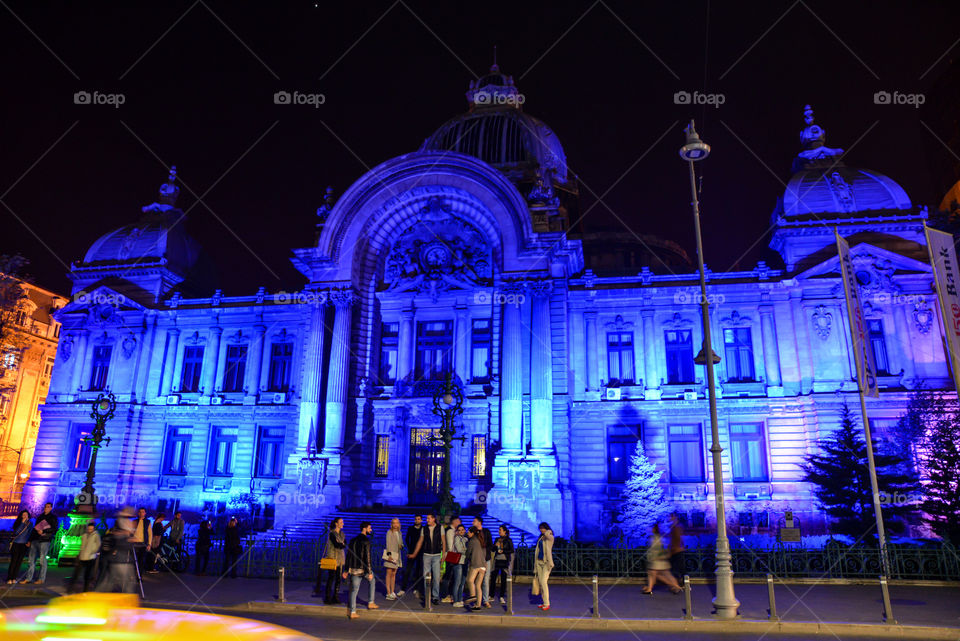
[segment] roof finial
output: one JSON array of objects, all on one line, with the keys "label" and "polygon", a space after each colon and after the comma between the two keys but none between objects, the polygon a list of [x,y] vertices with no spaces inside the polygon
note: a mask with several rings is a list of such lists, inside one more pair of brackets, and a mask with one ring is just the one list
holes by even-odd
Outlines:
[{"label": "roof finial", "polygon": [[175,205],[180,189],[176,185],[177,173],[177,169],[174,164],[169,170],[167,182],[161,185],[159,192],[159,203],[165,204],[171,206]]},{"label": "roof finial", "polygon": [[811,105],[807,104],[804,109],[804,120],[807,125],[812,125],[814,122],[814,113]]},{"label": "roof finial", "polygon": [[493,50],[493,65],[492,69],[496,69],[498,68],[497,63],[497,45],[494,45]]}]

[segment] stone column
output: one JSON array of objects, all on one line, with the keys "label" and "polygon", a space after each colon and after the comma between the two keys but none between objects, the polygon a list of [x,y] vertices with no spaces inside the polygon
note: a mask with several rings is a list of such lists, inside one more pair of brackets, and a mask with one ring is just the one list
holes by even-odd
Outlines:
[{"label": "stone column", "polygon": [[454,372],[464,384],[470,381],[470,375],[469,348],[472,330],[468,313],[467,307],[458,305],[455,309],[454,346]]},{"label": "stone column", "polygon": [[205,360],[203,378],[203,396],[209,398],[215,395],[215,391],[219,361],[220,346],[223,328],[219,326],[211,327],[211,334],[210,343],[207,352],[205,352]]},{"label": "stone column", "polygon": [[161,396],[166,396],[170,394],[172,389],[174,372],[177,356],[180,332],[179,328],[172,328],[167,330],[167,342],[166,349],[164,353],[163,370],[163,375],[161,389]]},{"label": "stone column", "polygon": [[82,387],[84,382],[82,378],[85,364],[87,359],[87,348],[89,336],[89,330],[82,329],[77,332],[77,343],[74,352],[75,363],[73,367],[71,384],[69,392],[74,395]]},{"label": "stone column", "polygon": [[760,305],[759,310],[761,318],[761,332],[764,358],[765,376],[768,387],[780,387],[782,383],[780,368],[779,347],[776,330],[773,305]]},{"label": "stone column", "polygon": [[401,316],[398,340],[398,351],[396,380],[400,381],[405,379],[410,375],[413,370],[412,363],[414,332],[414,311],[411,309],[401,311]]},{"label": "stone column", "polygon": [[656,355],[657,354],[655,333],[654,310],[648,308],[641,310],[644,374],[645,398],[655,396],[659,393],[660,383],[659,370]]},{"label": "stone column", "polygon": [[588,392],[599,392],[599,366],[597,352],[597,310],[588,310],[584,312],[585,338],[585,356],[586,378],[586,387]]},{"label": "stone column", "polygon": [[501,399],[501,447],[504,454],[517,455],[522,452],[522,345],[521,334],[522,328],[520,302],[524,289],[522,282],[504,283],[503,292],[502,334],[501,377],[500,395]]},{"label": "stone column", "polygon": [[321,416],[320,409],[321,392],[323,381],[323,357],[325,338],[325,318],[326,304],[325,295],[319,296],[312,306],[303,369],[299,410],[297,450],[298,454],[303,454],[311,447],[310,438],[318,439]]},{"label": "stone column", "polygon": [[339,456],[343,450],[348,392],[350,356],[350,343],[352,318],[351,307],[354,301],[354,295],[351,289],[341,289],[330,292],[330,299],[335,309],[335,314],[332,335],[331,353],[328,373],[325,412],[325,436],[323,454]]},{"label": "stone column", "polygon": [[533,454],[552,454],[553,446],[552,411],[553,407],[552,386],[552,353],[550,303],[550,294],[552,290],[552,282],[547,280],[532,283],[528,290],[532,296],[532,312],[530,378],[531,408],[531,449]]},{"label": "stone column", "polygon": [[259,324],[254,326],[254,335],[249,347],[247,359],[247,368],[245,385],[246,389],[245,404],[255,404],[260,390],[260,384],[262,372],[263,358],[265,346],[265,338],[266,326]]}]

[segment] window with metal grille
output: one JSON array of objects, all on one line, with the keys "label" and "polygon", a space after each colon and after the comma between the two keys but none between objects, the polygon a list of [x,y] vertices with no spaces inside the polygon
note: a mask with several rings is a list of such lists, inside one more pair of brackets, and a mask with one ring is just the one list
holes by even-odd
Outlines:
[{"label": "window with metal grille", "polygon": [[381,478],[387,477],[389,470],[389,450],[390,440],[388,435],[377,435],[376,440],[376,457],[375,476]]},{"label": "window with metal grille", "polygon": [[420,380],[443,380],[445,374],[451,370],[452,340],[452,321],[426,321],[418,323],[416,377]]},{"label": "window with metal grille", "polygon": [[486,457],[487,441],[485,435],[475,435],[472,437],[471,476],[474,478],[483,478],[486,474]]}]

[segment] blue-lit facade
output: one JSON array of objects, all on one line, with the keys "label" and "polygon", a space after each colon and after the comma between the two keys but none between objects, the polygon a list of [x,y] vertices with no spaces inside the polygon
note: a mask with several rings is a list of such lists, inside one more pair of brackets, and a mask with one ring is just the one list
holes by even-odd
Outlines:
[{"label": "blue-lit facade", "polygon": [[[713,506],[708,414],[703,369],[692,362],[702,343],[699,295],[693,270],[645,269],[631,274],[599,275],[587,268],[584,246],[567,228],[578,215],[576,182],[558,139],[546,125],[522,111],[513,80],[494,69],[467,91],[471,110],[441,126],[417,151],[388,160],[360,178],[335,201],[329,192],[318,211],[317,239],[291,258],[306,281],[297,291],[229,297],[202,285],[202,251],[181,227],[173,177],[139,221],[104,235],[72,266],[73,300],[57,315],[63,326],[26,499],[66,501],[81,488],[88,454],[79,440],[90,428],[88,401],[107,388],[118,396],[118,410],[107,430],[113,441],[98,454],[97,489],[102,501],[213,512],[237,493],[254,493],[279,525],[318,518],[339,510],[431,504],[436,500],[441,459],[430,438],[440,422],[431,411],[433,392],[448,373],[464,386],[463,444],[452,455],[453,492],[463,505],[485,503],[489,514],[530,532],[544,519],[565,536],[598,540],[615,512],[637,438],[664,473],[664,491],[693,527],[711,527]],[[786,267],[708,274],[718,370],[719,421],[730,522],[762,527],[791,508],[812,531],[824,528],[798,465],[836,425],[841,404],[856,401],[856,386],[832,226],[850,239],[884,391],[868,408],[881,436],[903,412],[911,388],[951,388],[923,232],[924,211],[913,206],[901,187],[885,176],[843,165],[809,112],[791,178],[773,213],[773,246]]]}]

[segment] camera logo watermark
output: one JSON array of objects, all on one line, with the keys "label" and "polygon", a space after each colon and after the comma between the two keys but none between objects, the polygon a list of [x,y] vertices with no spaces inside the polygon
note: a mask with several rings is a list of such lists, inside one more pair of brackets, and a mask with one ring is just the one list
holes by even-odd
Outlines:
[{"label": "camera logo watermark", "polygon": [[274,301],[277,304],[293,304],[316,305],[324,305],[328,300],[328,295],[324,292],[319,292],[304,290],[294,292],[279,291],[275,296]]},{"label": "camera logo watermark", "polygon": [[128,302],[127,298],[121,294],[101,291],[87,292],[81,290],[73,295],[73,302],[82,305],[107,305],[115,307],[119,307]]},{"label": "camera logo watermark", "polygon": [[903,304],[910,305],[923,304],[927,302],[927,296],[920,294],[903,294],[888,292],[876,292],[866,297],[871,303],[878,304],[886,304],[899,305]]},{"label": "camera logo watermark", "polygon": [[74,104],[81,105],[104,105],[118,108],[126,102],[126,98],[124,94],[120,93],[105,93],[97,91],[90,92],[82,90],[74,93],[73,98]]},{"label": "camera logo watermark", "polygon": [[325,504],[326,497],[322,494],[278,491],[273,498],[276,505],[291,505],[317,507]]},{"label": "camera logo watermark", "polygon": [[921,503],[924,499],[923,495],[918,492],[889,492],[881,491],[879,494],[879,501],[881,505],[898,506],[912,505]]},{"label": "camera logo watermark", "polygon": [[524,104],[525,100],[525,95],[520,93],[512,94],[495,93],[484,91],[477,91],[474,95],[474,101],[475,105],[492,106],[506,105],[517,106]]},{"label": "camera logo watermark", "polygon": [[506,293],[495,290],[490,291],[486,290],[476,290],[474,294],[474,303],[484,305],[490,304],[499,305],[510,305],[521,306],[525,301],[525,294],[510,292]]},{"label": "camera logo watermark", "polygon": [[474,503],[478,505],[507,505],[519,509],[524,509],[527,501],[521,497],[501,492],[490,493],[485,491],[479,491],[474,496]]},{"label": "camera logo watermark", "polygon": [[721,93],[702,93],[698,91],[690,92],[681,90],[674,93],[673,98],[674,104],[681,105],[708,105],[718,109],[726,100],[725,95]]},{"label": "camera logo watermark", "polygon": [[925,103],[926,99],[925,95],[921,93],[904,93],[897,91],[890,92],[881,90],[882,91],[875,92],[873,98],[874,104],[881,105],[906,105],[918,108]]},{"label": "camera logo watermark", "polygon": [[318,109],[320,105],[325,104],[326,100],[325,95],[321,93],[305,93],[298,91],[289,92],[281,90],[274,93],[273,100],[276,105],[302,105],[311,106]]},{"label": "camera logo watermark", "polygon": [[[680,305],[695,304],[700,305],[705,301],[699,289],[695,288],[682,289],[674,293],[673,298],[674,304]],[[725,295],[709,293],[706,296],[706,301],[708,305],[719,305],[725,303]]]}]

